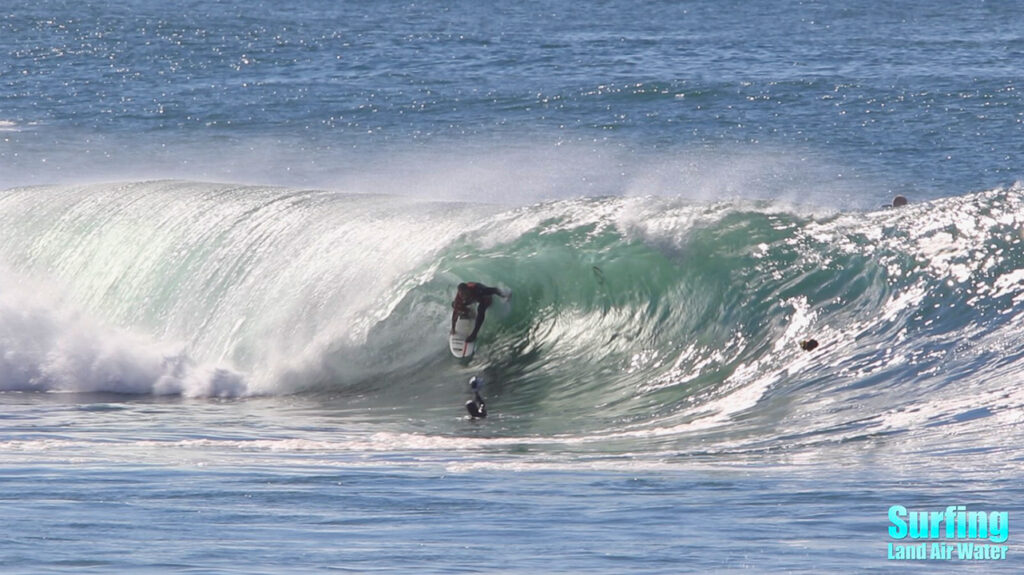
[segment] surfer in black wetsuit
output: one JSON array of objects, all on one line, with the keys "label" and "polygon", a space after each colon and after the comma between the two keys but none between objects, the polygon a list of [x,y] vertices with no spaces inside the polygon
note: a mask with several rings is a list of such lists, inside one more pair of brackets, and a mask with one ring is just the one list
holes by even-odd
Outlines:
[{"label": "surfer in black wetsuit", "polygon": [[471,418],[475,419],[480,418],[485,418],[487,415],[486,403],[479,393],[484,381],[480,378],[475,376],[470,379],[470,386],[475,398],[466,402],[465,406]]},{"label": "surfer in black wetsuit", "polygon": [[458,284],[456,296],[452,304],[453,312],[451,323],[451,333],[454,334],[457,320],[461,317],[468,316],[472,313],[472,305],[477,304],[475,323],[472,333],[466,338],[466,342],[474,342],[485,319],[486,311],[493,301],[492,295],[505,296],[501,289],[486,286],[475,282],[467,282]]}]

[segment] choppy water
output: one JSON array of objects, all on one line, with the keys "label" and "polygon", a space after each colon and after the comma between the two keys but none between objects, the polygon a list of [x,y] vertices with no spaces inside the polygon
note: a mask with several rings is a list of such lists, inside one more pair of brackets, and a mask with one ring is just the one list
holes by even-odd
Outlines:
[{"label": "choppy water", "polygon": [[[0,542],[0,561],[8,572],[706,572],[954,570],[1017,572],[1021,471],[1024,191],[1019,185],[1024,108],[1018,88],[1024,15],[1015,4],[648,3],[467,5],[303,2],[295,5],[135,1],[107,7],[48,1],[0,13],[0,500],[10,528]],[[950,505],[1011,514],[1005,561],[888,560],[891,506],[940,512]],[[477,356],[466,364],[449,358],[444,340],[454,285],[468,279],[513,288],[511,304],[490,311]],[[470,375],[483,375],[491,417],[469,422],[462,407]],[[896,193],[911,198],[907,208],[883,209]],[[811,336],[822,346],[806,353],[798,343]]]}]

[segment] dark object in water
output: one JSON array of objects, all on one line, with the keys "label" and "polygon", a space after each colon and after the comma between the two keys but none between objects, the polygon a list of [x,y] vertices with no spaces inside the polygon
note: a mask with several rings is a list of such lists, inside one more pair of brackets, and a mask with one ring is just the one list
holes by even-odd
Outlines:
[{"label": "dark object in water", "polygon": [[807,339],[800,342],[800,346],[802,350],[808,351],[812,351],[818,347],[819,343],[815,339],[811,338],[812,339]]}]

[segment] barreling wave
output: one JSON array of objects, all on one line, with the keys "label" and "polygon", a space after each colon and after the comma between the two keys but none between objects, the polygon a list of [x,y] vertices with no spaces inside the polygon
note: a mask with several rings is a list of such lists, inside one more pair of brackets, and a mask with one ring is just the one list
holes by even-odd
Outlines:
[{"label": "barreling wave", "polygon": [[[1010,418],[1024,403],[1018,383],[1024,369],[1019,341],[1024,302],[1024,191],[1018,186],[877,212],[820,214],[764,202],[696,203],[650,196],[565,200],[518,208],[420,201],[408,198],[161,181],[106,185],[13,189],[0,195],[2,262],[0,389],[224,396],[320,392],[378,402],[416,402],[428,408],[450,403],[464,376],[485,373],[492,402],[508,417],[529,418],[529,430],[546,436],[587,429],[606,439],[669,441],[692,432],[712,434],[728,427],[731,439],[756,444],[760,436],[843,440],[934,423]],[[469,365],[448,357],[445,339],[454,284],[473,280],[514,289],[511,306],[495,305],[481,336],[481,350]],[[811,353],[797,343],[812,336],[822,345]]]}]

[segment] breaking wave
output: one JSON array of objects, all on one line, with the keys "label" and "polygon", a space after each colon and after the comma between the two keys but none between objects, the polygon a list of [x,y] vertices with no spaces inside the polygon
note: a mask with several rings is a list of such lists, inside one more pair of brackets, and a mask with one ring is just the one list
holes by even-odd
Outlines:
[{"label": "breaking wave", "polygon": [[[671,442],[694,431],[705,435],[728,431],[729,441],[756,446],[761,440],[840,441],[914,427],[1014,419],[1024,401],[1016,383],[1024,370],[1019,341],[1024,304],[1024,190],[1017,186],[876,212],[823,213],[765,202],[700,203],[656,197],[621,197],[563,200],[516,208],[327,192],[161,181],[105,185],[20,188],[0,194],[0,291],[0,389],[207,396],[318,393],[360,401],[419,402],[424,408],[445,404],[467,373],[485,373],[493,403],[508,417],[528,418],[530,432],[553,437],[574,429],[609,440]],[[473,280],[514,289],[512,304],[490,313],[477,357],[467,365],[448,357],[445,338],[454,284]],[[812,353],[798,346],[807,337],[821,342]]]}]

